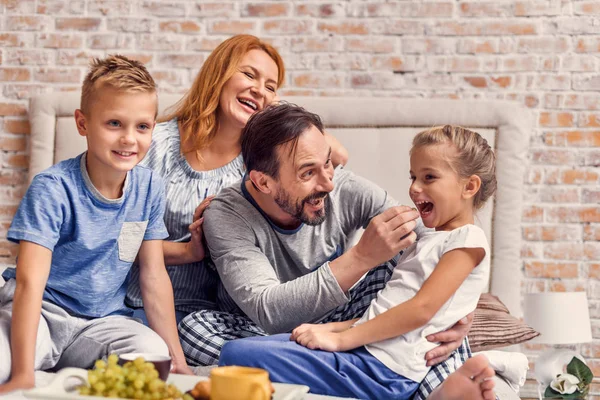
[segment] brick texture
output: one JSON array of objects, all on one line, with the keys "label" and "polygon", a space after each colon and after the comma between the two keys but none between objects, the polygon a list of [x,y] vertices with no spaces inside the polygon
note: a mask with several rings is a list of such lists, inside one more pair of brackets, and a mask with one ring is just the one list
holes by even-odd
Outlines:
[{"label": "brick texture", "polygon": [[[280,95],[338,95],[463,98],[492,98],[519,101],[536,114],[523,196],[525,205],[522,216],[523,291],[585,290],[588,294],[595,341],[579,349],[591,360],[595,371],[600,371],[600,193],[598,186],[600,178],[600,2],[588,0],[401,1],[365,0],[313,1],[289,0],[282,2],[263,0],[194,1],[124,0],[31,0],[0,2],[0,170],[0,224],[3,234],[24,191],[29,153],[29,124],[27,118],[27,99],[45,91],[74,90],[84,77],[89,58],[119,52],[147,63],[163,90],[180,93],[189,87],[201,63],[222,40],[235,33],[252,33],[278,46],[287,65],[286,83]],[[16,246],[0,238],[0,262],[15,262]],[[534,359],[540,348],[530,345],[527,349]],[[600,380],[592,390],[600,396]]]}]

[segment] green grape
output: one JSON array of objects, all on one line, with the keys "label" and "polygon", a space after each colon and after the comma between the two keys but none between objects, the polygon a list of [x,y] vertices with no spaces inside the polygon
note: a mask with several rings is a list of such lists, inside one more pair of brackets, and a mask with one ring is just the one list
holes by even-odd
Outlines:
[{"label": "green grape", "polygon": [[186,394],[183,395],[182,400],[195,400],[192,396],[186,393]]},{"label": "green grape", "polygon": [[100,381],[99,381],[92,386],[94,390],[98,393],[102,393],[106,388],[106,384],[104,382]]},{"label": "green grape", "polygon": [[114,366],[118,364],[118,361],[119,357],[115,354],[110,354],[107,359],[109,367],[110,366]]},{"label": "green grape", "polygon": [[142,366],[143,366],[145,362],[144,358],[140,357],[137,357],[133,362],[133,363],[138,369]]},{"label": "green grape", "polygon": [[105,361],[101,360],[97,360],[95,363],[95,368],[98,370],[106,368],[106,364]]},{"label": "green grape", "polygon": [[92,372],[91,370],[88,374],[88,381],[90,385],[94,385],[97,381],[98,383],[98,376],[95,374],[90,373]]},{"label": "green grape", "polygon": [[79,387],[79,393],[82,395],[89,395],[91,391],[89,387],[87,386],[83,386]]},{"label": "green grape", "polygon": [[[153,364],[146,361],[141,357],[127,363],[123,366],[118,365],[118,356],[111,354],[106,361],[99,360],[95,362],[95,369],[88,371],[88,378],[89,386],[82,386],[78,388],[79,394],[108,397],[147,400],[182,399],[182,394],[174,385],[166,383],[159,378],[158,373]],[[192,399],[188,395],[185,400]]]},{"label": "green grape", "polygon": [[150,371],[149,372],[147,376],[151,379],[149,380],[154,380],[158,378],[159,376],[158,370],[154,369]]}]

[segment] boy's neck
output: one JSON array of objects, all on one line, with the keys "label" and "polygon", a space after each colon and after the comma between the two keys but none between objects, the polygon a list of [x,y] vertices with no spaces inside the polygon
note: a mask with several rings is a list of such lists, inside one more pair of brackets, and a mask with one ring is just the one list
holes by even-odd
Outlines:
[{"label": "boy's neck", "polygon": [[118,199],[122,197],[124,184],[128,173],[114,172],[111,173],[95,165],[93,161],[91,162],[90,158],[86,157],[86,165],[85,165],[88,176],[95,189],[107,199]]}]

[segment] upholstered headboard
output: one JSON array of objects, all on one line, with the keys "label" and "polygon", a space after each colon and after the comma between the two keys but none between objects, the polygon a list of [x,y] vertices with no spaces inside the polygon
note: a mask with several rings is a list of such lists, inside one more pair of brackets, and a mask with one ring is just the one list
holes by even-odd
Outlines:
[{"label": "upholstered headboard", "polygon": [[[328,131],[337,137],[348,148],[350,159],[347,168],[374,181],[390,192],[393,197],[405,204],[411,205],[407,194],[408,184],[408,153],[413,135],[424,128],[447,123],[473,128],[483,134],[493,145],[497,154],[498,188],[495,198],[478,214],[478,221],[484,228],[492,245],[493,252],[490,291],[501,299],[515,316],[521,317],[521,294],[522,264],[520,260],[521,216],[522,190],[532,118],[528,110],[515,103],[496,101],[477,101],[370,98],[298,97],[290,97],[285,100],[301,105],[322,117]],[[57,162],[74,156],[85,150],[85,139],[77,134],[72,112],[79,106],[80,93],[47,94],[32,98],[30,102],[31,144],[30,179],[39,172]],[[160,95],[159,102],[161,112],[179,100],[178,95]]]}]

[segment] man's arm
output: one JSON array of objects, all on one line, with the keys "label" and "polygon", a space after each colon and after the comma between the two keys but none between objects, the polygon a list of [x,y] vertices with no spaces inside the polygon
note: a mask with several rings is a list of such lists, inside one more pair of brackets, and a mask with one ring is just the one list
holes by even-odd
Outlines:
[{"label": "man's arm", "polygon": [[145,310],[150,326],[166,343],[172,358],[174,372],[192,374],[192,372],[187,365],[179,340],[176,324],[172,286],[163,261],[162,240],[146,240],[142,242],[139,254],[140,266],[140,286]]},{"label": "man's arm", "polygon": [[19,389],[25,389],[34,387],[34,367],[37,335],[41,312],[43,293],[50,271],[52,252],[43,246],[27,241],[20,241],[16,274],[16,287],[13,302],[11,325],[11,358],[12,364],[10,381],[0,386],[0,394]]},{"label": "man's arm", "polygon": [[415,241],[416,235],[412,232],[416,225],[415,220],[420,214],[407,206],[397,206],[388,209],[371,220],[357,244],[344,254],[330,263],[331,270],[342,290],[346,292],[367,272],[374,267],[392,258]]}]

